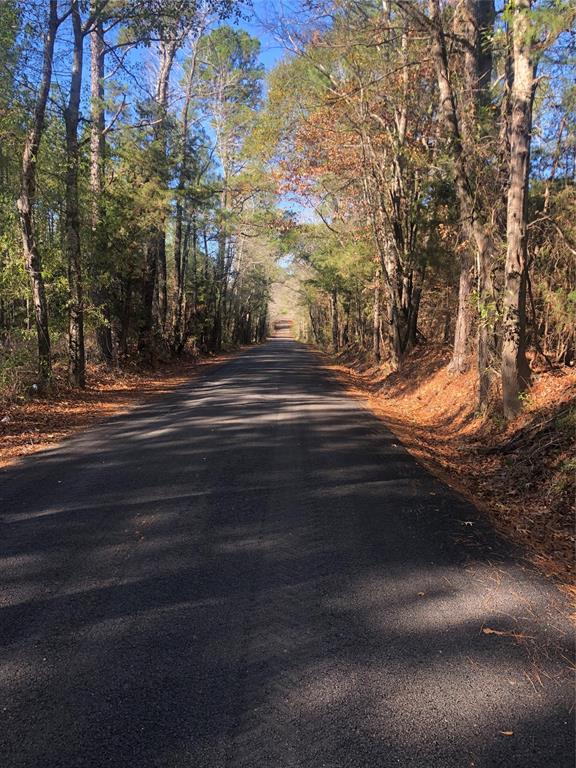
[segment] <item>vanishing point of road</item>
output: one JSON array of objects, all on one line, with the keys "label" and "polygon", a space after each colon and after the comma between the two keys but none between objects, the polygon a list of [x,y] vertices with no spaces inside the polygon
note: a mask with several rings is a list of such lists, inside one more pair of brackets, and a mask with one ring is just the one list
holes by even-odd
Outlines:
[{"label": "vanishing point of road", "polygon": [[355,768],[469,768],[572,768],[574,760],[570,670],[571,630],[561,594],[494,535],[475,509],[420,467],[378,420],[338,385],[308,349],[288,339],[276,339],[246,352],[171,393],[0,472],[0,767],[5,768]]}]

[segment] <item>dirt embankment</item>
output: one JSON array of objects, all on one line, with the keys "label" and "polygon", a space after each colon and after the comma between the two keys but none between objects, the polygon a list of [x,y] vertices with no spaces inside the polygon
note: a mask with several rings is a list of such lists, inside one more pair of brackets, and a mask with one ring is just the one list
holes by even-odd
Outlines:
[{"label": "dirt embankment", "polygon": [[523,412],[514,422],[507,424],[495,407],[486,418],[476,413],[476,378],[473,371],[457,376],[451,375],[447,368],[450,353],[445,349],[421,350],[407,361],[401,371],[391,375],[350,355],[342,355],[336,360],[325,359],[325,364],[342,379],[348,388],[365,397],[369,406],[403,442],[410,452],[432,471],[486,511],[499,531],[524,547],[533,561],[546,573],[555,577],[564,585],[574,585],[575,567],[574,507],[576,495],[576,370],[565,369],[536,373],[534,385],[527,396]]}]

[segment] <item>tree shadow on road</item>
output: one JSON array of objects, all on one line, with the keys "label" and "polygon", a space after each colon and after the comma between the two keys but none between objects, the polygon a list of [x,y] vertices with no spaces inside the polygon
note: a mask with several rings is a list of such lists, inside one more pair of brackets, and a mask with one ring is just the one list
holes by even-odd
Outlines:
[{"label": "tree shadow on road", "polygon": [[424,471],[379,423],[319,372],[304,350],[279,341],[251,352],[257,365],[242,357],[210,376],[3,474],[2,564],[6,597],[1,616],[3,763],[11,768],[65,766],[252,766],[259,768],[291,766],[556,766],[572,766],[570,687],[567,675],[570,641],[560,596],[515,557],[468,504]]}]

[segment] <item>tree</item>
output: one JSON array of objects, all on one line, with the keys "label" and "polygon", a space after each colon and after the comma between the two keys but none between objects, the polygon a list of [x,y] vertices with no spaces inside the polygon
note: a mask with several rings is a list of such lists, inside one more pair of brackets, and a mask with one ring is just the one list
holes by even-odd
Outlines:
[{"label": "tree", "polygon": [[93,277],[93,302],[98,313],[96,328],[96,338],[101,357],[109,363],[113,357],[113,348],[109,292],[105,272],[105,242],[103,201],[104,187],[105,137],[105,105],[104,101],[105,55],[105,44],[103,14],[98,12],[97,0],[92,0],[90,13],[94,20],[90,36],[90,79],[91,101],[90,151],[91,234],[90,255]]},{"label": "tree", "polygon": [[215,136],[215,147],[221,168],[220,213],[216,268],[215,318],[212,343],[217,350],[221,347],[226,317],[227,284],[234,256],[235,243],[233,227],[233,218],[241,209],[245,201],[242,194],[237,195],[233,187],[234,179],[238,177],[243,167],[242,149],[244,140],[249,133],[255,120],[255,111],[261,95],[263,69],[257,62],[260,45],[258,40],[247,33],[222,25],[201,40],[198,54],[201,108],[209,117]]},{"label": "tree", "polygon": [[[191,33],[196,38],[205,25],[207,17],[212,13],[221,20],[235,11],[232,0],[213,0],[204,4],[191,4],[186,0],[169,0],[169,2],[157,3],[156,14],[148,13],[144,26],[151,31],[157,42],[159,62],[154,95],[153,123],[152,138],[157,161],[157,182],[167,188],[170,174],[169,161],[167,156],[169,124],[168,103],[170,80],[176,54]],[[168,311],[168,293],[166,247],[166,219],[164,215],[158,224],[152,227],[146,250],[146,272],[143,288],[144,316],[140,331],[139,347],[142,357],[149,362],[153,360],[154,346],[154,297],[157,296],[157,325],[161,336],[166,336]]]},{"label": "tree", "polygon": [[[231,2],[192,3],[187,0],[62,0],[56,5],[9,0],[0,6],[0,331],[2,360],[30,359],[29,330],[35,324],[41,384],[50,380],[50,338],[59,347],[68,331],[71,384],[83,385],[86,353],[122,365],[152,364],[156,358],[257,340],[265,335],[271,287],[280,281],[298,304],[298,326],[303,336],[335,350],[352,349],[392,372],[420,354],[420,345],[452,345],[452,370],[461,371],[468,365],[469,340],[477,337],[479,404],[498,406],[492,371],[501,366],[506,415],[516,414],[532,367],[570,365],[574,358],[574,152],[575,98],[569,65],[574,39],[565,34],[576,12],[565,2],[511,3],[495,18],[492,0],[428,0],[359,4],[346,0],[306,3],[302,19],[279,19],[278,33],[290,50],[270,75],[264,101],[258,39],[220,21],[234,10]],[[90,101],[82,100],[89,74],[83,60],[90,39]],[[52,82],[52,60],[58,55],[58,78]],[[23,157],[21,179],[14,159]],[[289,277],[275,264],[280,255]],[[39,16],[48,22],[43,36]]]},{"label": "tree", "polygon": [[45,125],[46,108],[51,84],[55,41],[57,31],[64,18],[58,16],[57,0],[50,0],[43,49],[42,68],[31,127],[25,141],[22,159],[21,191],[17,202],[21,224],[24,255],[28,272],[30,277],[38,344],[38,373],[40,386],[44,387],[49,383],[51,376],[51,351],[47,301],[42,269],[42,261],[36,238],[33,211],[36,194],[37,160]]},{"label": "tree", "polygon": [[[521,393],[529,386],[531,375],[526,355],[526,298],[528,278],[527,239],[531,139],[534,96],[537,85],[536,75],[538,59],[564,29],[568,29],[576,17],[576,11],[571,4],[558,3],[550,10],[545,7],[533,13],[531,0],[512,0],[509,7],[512,38],[513,77],[511,91],[511,110],[509,144],[510,150],[510,174],[507,201],[507,241],[503,311],[502,370],[502,383],[504,414],[511,419],[522,408]],[[542,27],[545,35],[540,38]]]},{"label": "tree", "polygon": [[[466,43],[469,51],[466,64],[466,79],[469,92],[473,93],[472,126],[466,129],[458,110],[457,99],[450,76],[448,51],[439,0],[429,0],[428,6],[432,40],[432,54],[436,71],[440,112],[448,142],[448,148],[452,161],[455,185],[463,231],[466,238],[475,249],[479,287],[478,297],[480,303],[481,319],[479,323],[478,376],[478,401],[480,409],[486,406],[489,387],[487,364],[487,319],[481,315],[487,307],[490,291],[490,271],[494,256],[494,238],[489,226],[488,201],[485,196],[477,195],[469,160],[471,147],[465,143],[465,137],[474,130],[478,122],[478,112],[485,98],[491,66],[491,56],[485,56],[481,54],[482,25],[491,24],[494,17],[493,6],[477,3],[475,8],[467,3],[464,30],[467,35]],[[460,277],[459,305],[452,365],[453,370],[460,371],[465,367],[465,348],[469,325],[468,312],[470,263],[463,256]]]},{"label": "tree", "polygon": [[78,140],[78,128],[80,117],[80,106],[83,65],[83,47],[85,34],[80,11],[79,0],[71,0],[70,11],[73,34],[73,51],[68,99],[64,112],[66,135],[66,202],[65,245],[70,293],[69,326],[69,375],[70,383],[78,387],[85,387],[84,298],[83,267],[82,262],[78,179],[80,158]]}]

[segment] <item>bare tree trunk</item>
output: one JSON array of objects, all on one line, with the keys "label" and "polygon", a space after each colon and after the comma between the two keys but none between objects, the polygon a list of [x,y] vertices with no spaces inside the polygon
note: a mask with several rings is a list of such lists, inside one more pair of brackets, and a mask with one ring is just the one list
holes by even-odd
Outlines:
[{"label": "bare tree trunk", "polygon": [[[187,77],[180,129],[180,170],[178,184],[178,197],[176,207],[176,214],[174,244],[175,289],[175,303],[173,319],[173,345],[176,351],[181,351],[185,342],[184,311],[187,257],[190,237],[190,224],[186,229],[186,234],[183,238],[183,223],[184,209],[183,200],[185,196],[186,182],[189,176],[189,164],[188,141],[190,110],[192,100],[196,59],[197,45],[193,50],[191,64]],[[196,226],[194,222],[193,248],[196,249]]]},{"label": "bare tree trunk", "polygon": [[468,359],[471,318],[470,306],[471,286],[471,274],[472,266],[469,250],[461,254],[458,301],[458,306],[452,355],[448,368],[453,373],[461,374],[468,370]]},{"label": "bare tree trunk", "polygon": [[[153,227],[146,248],[146,262],[142,293],[143,315],[138,342],[139,353],[146,363],[152,364],[154,360],[154,330],[155,326],[154,309],[154,297],[157,289],[158,295],[158,314],[157,323],[164,334],[167,314],[167,300],[165,222],[163,221],[158,225]],[[176,38],[160,42],[160,64],[157,82],[155,99],[159,114],[158,123],[154,132],[154,138],[160,144],[162,157],[166,156],[166,115],[170,75],[178,44]],[[159,178],[163,178],[163,168],[157,170]]]},{"label": "bare tree trunk", "polygon": [[198,305],[198,236],[196,219],[194,219],[192,223],[191,232],[191,252],[192,260],[191,269],[192,285],[191,308],[194,315],[197,313]]},{"label": "bare tree trunk", "polygon": [[405,351],[412,349],[418,344],[418,323],[420,304],[425,273],[425,267],[423,266],[415,270],[413,275],[411,295],[408,311],[407,320],[407,338],[405,347]]},{"label": "bare tree trunk", "polygon": [[389,300],[388,305],[388,328],[390,363],[393,370],[398,370],[400,366],[403,354],[403,348],[401,330],[401,297],[398,285],[398,275],[395,262],[393,258],[388,261],[387,268],[387,272],[388,278],[387,283]]},{"label": "bare tree trunk", "polygon": [[79,195],[78,186],[79,162],[78,130],[83,58],[83,34],[78,0],[71,0],[71,15],[74,40],[74,46],[68,105],[65,110],[66,144],[66,183],[65,250],[67,258],[70,295],[68,351],[69,351],[69,381],[74,386],[85,387],[84,310],[83,284],[80,233]]},{"label": "bare tree trunk", "polygon": [[[167,134],[165,121],[167,114],[170,77],[178,45],[178,38],[174,37],[160,43],[160,50],[161,61],[157,87],[157,101],[161,111],[161,121],[156,132],[157,138],[160,142],[163,160],[167,155]],[[158,305],[159,323],[162,333],[165,334],[167,329],[168,301],[167,267],[166,250],[166,226],[164,220],[156,233],[157,270],[158,290]]]},{"label": "bare tree trunk", "polygon": [[333,287],[331,294],[331,307],[332,329],[332,347],[334,352],[338,352],[340,347],[339,341],[340,337],[339,320],[338,297],[338,292],[336,287]]},{"label": "bare tree trunk", "polygon": [[176,204],[176,209],[174,239],[174,260],[175,282],[175,298],[172,333],[172,347],[175,352],[179,350],[182,338],[183,302],[185,278],[185,264],[184,255],[186,251],[186,239],[183,235],[183,208],[179,198]]},{"label": "bare tree trunk", "polygon": [[[101,358],[111,363],[113,356],[113,351],[109,293],[103,282],[104,273],[105,239],[103,228],[102,202],[105,146],[104,127],[105,120],[103,98],[104,100],[104,52],[103,23],[101,18],[97,17],[90,35],[91,51],[90,73],[91,77],[91,121],[90,144],[90,184],[92,200],[91,228],[92,232],[92,251],[91,255],[93,278],[94,283],[92,293],[94,304],[103,316],[96,328],[96,338]],[[91,5],[91,15],[96,14],[95,1]]]},{"label": "bare tree trunk", "polygon": [[[466,82],[466,98],[470,106],[468,137],[467,148],[472,152],[476,141],[487,133],[485,126],[490,123],[485,112],[490,103],[490,89],[493,60],[492,53],[492,39],[495,17],[494,0],[466,0],[465,5],[467,46],[465,56]],[[483,409],[487,404],[491,387],[490,350],[490,340],[493,335],[494,324],[492,270],[493,250],[490,243],[483,239],[487,247],[477,247],[477,291],[478,313],[477,351],[478,381],[478,408]]]},{"label": "bare tree trunk", "polygon": [[[429,10],[432,29],[432,55],[435,66],[440,97],[440,111],[449,141],[449,151],[453,161],[456,193],[460,209],[461,225],[465,236],[475,247],[477,263],[482,282],[481,288],[483,307],[488,294],[490,269],[493,259],[493,243],[474,194],[474,190],[464,157],[464,148],[454,92],[450,83],[446,45],[440,12],[439,0],[429,0]],[[465,264],[461,271],[460,300],[458,323],[461,327],[458,337],[458,354],[452,369],[457,371],[461,365],[464,343],[463,333],[467,330],[467,322],[464,298],[469,301],[469,278],[462,274],[467,270]],[[488,369],[483,360],[483,366],[479,373],[479,406],[483,408],[488,385],[487,380]]]},{"label": "bare tree trunk", "polygon": [[[465,0],[458,7],[457,25],[461,27],[457,30],[464,40],[464,69],[465,79],[462,120],[457,117],[454,97],[452,94],[450,107],[454,115],[451,127],[452,148],[461,153],[464,144],[471,151],[479,136],[480,112],[487,104],[492,68],[492,45],[488,38],[494,23],[494,0]],[[488,293],[491,288],[490,277],[492,250],[484,234],[480,233],[481,247],[473,227],[479,228],[477,220],[470,219],[462,226],[467,233],[471,250],[473,241],[476,246],[476,260],[478,279],[479,330],[477,339],[479,380],[478,397],[480,406],[485,402],[489,387],[488,372],[488,321],[485,309],[488,303]],[[461,254],[458,309],[452,358],[449,368],[452,372],[462,373],[468,369],[467,357],[471,318],[470,306],[471,290],[472,255],[469,251]],[[462,204],[462,190],[467,198],[472,196],[472,184],[464,164],[460,162],[465,183],[460,186],[458,197],[461,210],[473,209],[474,201]],[[435,2],[431,16],[436,26],[436,37],[440,34],[440,20]],[[462,136],[461,141],[454,130],[461,127]],[[448,74],[446,61],[446,89],[450,88],[447,80]],[[461,143],[460,150],[455,146]]]},{"label": "bare tree trunk", "polygon": [[402,96],[399,109],[395,110],[395,153],[392,162],[393,177],[390,190],[390,233],[393,240],[387,250],[387,261],[386,270],[389,278],[390,300],[391,362],[395,370],[399,367],[404,356],[409,351],[410,333],[408,320],[412,310],[412,257],[410,235],[409,212],[411,207],[406,195],[405,186],[405,145],[408,122],[408,99],[410,84],[408,53],[408,34],[404,28],[401,37],[402,79]]},{"label": "bare tree trunk", "polygon": [[[181,354],[187,340],[188,330],[188,325],[185,321],[186,313],[186,294],[185,290],[188,259],[188,255],[190,248],[190,235],[192,228],[191,223],[186,224],[184,235],[182,231],[182,220],[178,221],[178,213],[177,216],[175,238],[175,268],[177,280],[174,313],[173,338],[173,349],[175,353]],[[196,237],[194,224],[194,238]],[[195,242],[192,247],[195,248]]]},{"label": "bare tree trunk", "polygon": [[41,387],[47,386],[51,378],[51,352],[48,310],[42,268],[42,262],[35,235],[33,212],[36,190],[37,159],[44,128],[46,107],[51,84],[55,39],[60,22],[57,11],[57,0],[50,0],[48,24],[44,45],[42,71],[38,95],[35,107],[32,127],[26,139],[23,153],[21,187],[20,196],[17,202],[20,217],[25,261],[30,280],[34,309],[34,315],[37,334],[38,364],[39,383]]},{"label": "bare tree trunk", "polygon": [[402,358],[403,350],[400,325],[401,321],[400,312],[402,299],[398,284],[398,272],[396,259],[390,239],[382,235],[375,226],[373,231],[377,234],[376,239],[379,250],[381,271],[384,278],[385,291],[386,331],[389,364],[394,371],[398,369]]},{"label": "bare tree trunk", "polygon": [[350,321],[351,299],[350,295],[347,291],[343,291],[343,299],[342,303],[344,312],[344,322],[340,330],[341,344],[342,347],[347,347],[349,343],[350,337],[349,331],[350,327]]},{"label": "bare tree trunk", "polygon": [[212,334],[212,344],[215,350],[220,350],[222,344],[223,332],[223,313],[224,291],[223,286],[225,278],[225,260],[226,238],[223,228],[218,232],[218,247],[214,278],[215,284],[215,297],[214,318]]},{"label": "bare tree trunk", "polygon": [[[176,42],[171,40],[160,44],[161,61],[157,86],[157,102],[161,111],[161,121],[158,126],[157,137],[161,145],[163,159],[166,155],[166,127],[164,123],[166,115],[168,99],[168,90],[170,75],[176,51]],[[168,306],[167,283],[166,242],[165,224],[164,220],[154,233],[154,239],[157,262],[158,316],[160,330],[165,333]]]},{"label": "bare tree trunk", "polygon": [[[470,148],[474,147],[478,134],[480,111],[488,104],[492,65],[492,44],[490,37],[494,23],[495,13],[493,0],[465,0],[459,8],[462,19],[462,35],[466,42],[464,51],[465,89],[463,102],[465,111],[462,122],[463,140]],[[452,358],[448,369],[455,373],[464,373],[468,368],[468,348],[471,320],[471,273],[474,265],[470,249],[461,254],[458,307]],[[480,319],[478,339],[479,402],[484,403],[490,383],[486,379],[488,356],[488,336],[486,319]],[[481,263],[478,257],[478,299],[480,307],[485,306],[490,277],[490,263]],[[491,257],[490,249],[484,249],[481,256],[489,262]]]},{"label": "bare tree trunk", "polygon": [[379,363],[381,358],[380,351],[380,271],[378,268],[374,277],[374,308],[372,314],[372,353],[374,357],[374,362]]},{"label": "bare tree trunk", "polygon": [[490,351],[490,340],[494,334],[494,327],[493,288],[491,272],[492,264],[492,253],[487,249],[479,249],[477,258],[478,300],[477,364],[478,368],[478,405],[481,410],[485,408],[488,403],[489,396],[492,383]]},{"label": "bare tree trunk", "polygon": [[507,211],[507,249],[505,269],[505,289],[503,307],[502,380],[504,413],[507,418],[513,418],[521,408],[520,394],[530,384],[530,371],[525,352],[526,338],[527,225],[527,211],[533,102],[535,87],[535,68],[531,46],[529,13],[531,9],[531,0],[517,0],[512,4],[513,16],[512,24],[514,76],[511,95],[512,107],[510,145],[510,176]]},{"label": "bare tree trunk", "polygon": [[[393,370],[397,370],[402,356],[402,348],[400,330],[400,308],[401,297],[398,287],[398,264],[393,239],[393,235],[389,230],[388,221],[385,216],[380,194],[372,194],[369,183],[364,179],[364,198],[369,214],[368,219],[378,251],[381,273],[385,290],[383,305],[385,313],[385,342],[381,345],[386,347],[389,364]],[[374,176],[374,166],[372,158],[369,162],[372,166],[369,176]],[[369,149],[369,143],[363,135],[363,146]],[[394,196],[394,185],[389,192]],[[402,122],[400,116],[397,122]]]},{"label": "bare tree trunk", "polygon": [[226,261],[227,263],[226,253],[228,245],[228,241],[224,217],[228,207],[227,176],[224,171],[223,180],[223,186],[220,197],[220,207],[222,218],[218,233],[218,244],[215,273],[215,305],[214,322],[212,334],[212,345],[217,351],[221,348],[223,339],[224,321],[224,309],[226,294],[226,284],[227,278]]}]

